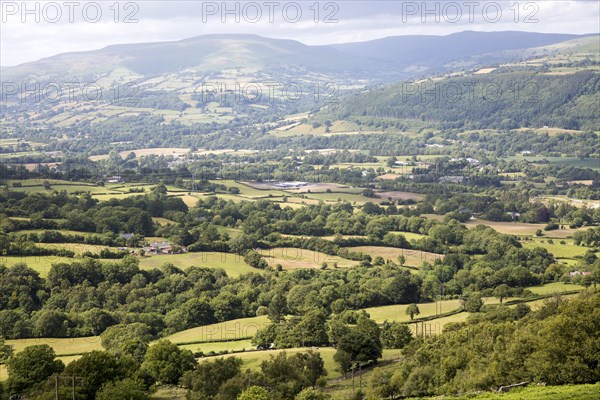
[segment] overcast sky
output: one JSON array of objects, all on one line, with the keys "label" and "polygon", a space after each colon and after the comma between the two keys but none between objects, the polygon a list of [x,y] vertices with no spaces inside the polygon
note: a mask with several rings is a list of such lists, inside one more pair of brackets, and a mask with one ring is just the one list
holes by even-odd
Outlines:
[{"label": "overcast sky", "polygon": [[228,2],[224,7],[222,1],[211,2],[191,1],[54,1],[28,1],[25,9],[22,1],[0,1],[0,66],[14,65],[65,52],[93,50],[112,44],[176,40],[204,34],[233,33],[256,34],[268,37],[294,39],[307,44],[325,44],[367,40],[396,35],[424,34],[443,35],[465,30],[488,31],[516,30],[525,31],[580,34],[600,32],[600,4],[599,0],[479,1],[474,0],[408,1],[311,1],[259,0],[252,2]]}]

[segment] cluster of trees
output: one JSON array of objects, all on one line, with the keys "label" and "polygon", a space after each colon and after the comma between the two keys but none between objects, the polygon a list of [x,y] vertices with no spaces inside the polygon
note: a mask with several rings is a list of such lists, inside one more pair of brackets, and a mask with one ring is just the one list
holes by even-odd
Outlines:
[{"label": "cluster of trees", "polygon": [[65,366],[62,361],[56,359],[55,351],[47,345],[30,346],[16,354],[10,354],[6,361],[9,380],[0,383],[0,398],[25,398],[35,400],[43,400],[60,396],[75,396],[80,399],[91,400],[112,400],[116,399],[149,400],[151,392],[161,385],[181,385],[188,390],[188,398],[198,400],[324,400],[329,398],[316,389],[325,383],[324,378],[327,372],[320,354],[311,351],[289,355],[283,352],[262,362],[260,371],[242,370],[242,361],[234,357],[216,359],[198,363],[190,351],[182,349],[168,341],[162,340],[150,346],[146,344],[142,351],[133,355],[124,348],[89,352]]},{"label": "cluster of trees", "polygon": [[[166,197],[166,189],[163,184],[156,187],[151,194],[130,197],[123,199],[113,199],[100,203],[87,194],[81,196],[69,195],[65,192],[55,192],[51,194],[18,192],[4,190],[0,192],[0,212],[6,216],[27,216],[30,221],[19,221],[15,220],[3,221],[2,230],[7,231],[36,228],[53,229],[66,229],[89,232],[103,233],[107,232],[118,233],[135,233],[148,236],[152,235],[155,229],[152,218],[162,216],[167,212],[186,212],[188,208],[179,197]],[[48,222],[44,219],[65,219],[60,222],[52,221]]]},{"label": "cluster of trees", "polygon": [[532,199],[540,195],[540,191],[532,191],[519,187],[514,188],[488,189],[476,196],[469,194],[457,194],[443,198],[437,198],[430,196],[435,213],[445,215],[452,218],[460,220],[462,215],[468,219],[472,215],[491,221],[516,221],[530,223],[546,223],[551,222],[561,225],[567,225],[574,228],[598,224],[600,223],[600,208],[576,207],[566,202],[558,201],[550,201],[545,204],[539,201],[532,201]]},{"label": "cluster of trees", "polygon": [[317,309],[328,315],[333,312],[379,305],[416,302],[420,300],[420,277],[393,266],[361,267],[354,271],[339,269],[321,271],[311,270],[299,270],[284,274],[270,272],[249,274],[236,278],[228,278],[223,270],[194,267],[184,271],[166,263],[160,270],[139,270],[136,259],[128,256],[117,262],[104,263],[91,259],[53,265],[46,279],[40,278],[38,273],[22,264],[10,268],[0,267],[0,335],[7,338],[44,337],[65,337],[98,335],[113,325],[122,324],[143,323],[153,337],[169,334],[189,328],[239,318],[260,315],[266,307],[282,315],[304,315],[308,312]]},{"label": "cluster of trees", "polygon": [[[381,207],[374,204],[357,212],[346,204],[309,206],[295,210],[265,201],[234,203],[208,197],[188,212],[178,211],[171,216],[179,223],[161,228],[161,232],[178,243],[189,245],[189,249],[230,251],[245,255],[245,260],[257,269],[257,273],[235,278],[226,277],[224,270],[196,267],[183,271],[168,263],[159,270],[139,270],[136,257],[125,257],[120,262],[108,264],[85,258],[69,264],[60,263],[53,266],[46,279],[41,279],[36,272],[24,266],[0,269],[2,288],[0,292],[2,336],[10,338],[81,336],[100,333],[113,324],[139,322],[152,326],[152,335],[162,335],[201,325],[256,315],[261,309],[278,306],[282,315],[304,316],[317,307],[325,316],[345,310],[392,304],[406,304],[448,296],[459,296],[474,292],[490,292],[503,283],[512,290],[559,279],[567,275],[569,267],[556,264],[552,255],[543,248],[523,248],[515,237],[498,233],[490,228],[480,226],[469,230],[452,219],[443,223],[420,217],[380,214]],[[357,260],[357,268],[351,269],[299,270],[287,273],[269,269],[255,247],[269,248],[287,246],[339,255]],[[421,274],[410,274],[401,260],[387,260],[349,251],[347,246],[380,245],[443,252],[445,256],[423,265]],[[338,236],[332,241],[316,238],[284,237],[281,233],[305,234],[317,230],[324,233],[364,233],[367,238],[347,239]],[[220,225],[241,227],[242,234],[233,238],[216,228]],[[409,242],[396,230],[427,234],[421,239]],[[38,240],[51,241],[73,239],[45,231]],[[597,230],[577,235],[579,242],[592,244]],[[591,270],[596,260],[588,257],[582,270]],[[282,331],[295,330],[296,320],[290,320]],[[596,282],[592,276],[585,281],[590,284]]]},{"label": "cluster of trees", "polygon": [[573,236],[574,243],[577,245],[580,245],[592,247],[600,247],[600,227],[597,226],[586,230],[575,232]]},{"label": "cluster of trees", "polygon": [[531,312],[524,304],[514,309],[503,305],[490,307],[470,317],[466,323],[450,324],[441,335],[414,340],[406,346],[403,352],[405,359],[397,368],[377,371],[371,378],[370,392],[378,398],[464,393],[475,390],[488,390],[492,388],[527,381],[551,385],[593,383],[600,379],[597,356],[598,348],[596,338],[600,333],[600,328],[597,321],[600,316],[600,294],[596,292],[586,292],[574,299],[551,298],[537,311]]}]

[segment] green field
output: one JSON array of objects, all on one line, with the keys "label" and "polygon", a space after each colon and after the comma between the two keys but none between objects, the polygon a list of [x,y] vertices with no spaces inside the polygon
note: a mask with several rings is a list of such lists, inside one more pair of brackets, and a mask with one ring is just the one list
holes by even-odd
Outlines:
[{"label": "green field", "polygon": [[171,263],[180,268],[185,269],[192,266],[214,268],[221,268],[225,270],[228,275],[234,277],[251,272],[257,272],[261,271],[251,267],[243,261],[243,257],[235,254],[219,252],[190,252],[191,253],[157,255],[151,256],[146,256],[140,259],[140,268],[145,269],[149,269],[158,268],[166,263]]},{"label": "green field", "polygon": [[555,157],[533,156],[514,156],[512,157],[507,157],[506,160],[523,160],[534,163],[547,163],[552,165],[569,166],[577,167],[582,168],[588,168],[596,170],[600,170],[600,158],[583,158],[583,159],[575,157]]},{"label": "green field", "polygon": [[[290,354],[311,350],[310,348],[295,348],[293,349],[283,349],[259,351],[254,351],[236,354],[221,356],[224,357],[229,357],[234,356],[239,358],[243,361],[242,370],[248,369],[255,370],[259,369],[262,362],[282,352]],[[336,349],[328,347],[322,347],[313,350],[319,353],[324,361],[325,367],[328,372],[327,379],[335,379],[341,377],[341,373],[337,370],[337,365],[333,359]],[[399,350],[393,349],[384,349],[382,360],[391,360],[399,357]],[[198,361],[201,362],[205,359],[209,360],[214,357],[207,357]]]},{"label": "green field", "polygon": [[346,259],[338,256],[334,256],[311,250],[296,248],[274,248],[270,249],[261,250],[261,254],[263,255],[270,266],[274,266],[280,264],[286,269],[315,268],[320,268],[323,262],[326,262],[330,268],[333,268],[333,264],[337,263],[338,267],[351,267],[357,265],[359,262]]},{"label": "green field", "polygon": [[[166,339],[174,343],[178,344],[199,342],[235,340],[248,339],[254,336],[259,329],[269,324],[269,320],[265,315],[259,317],[245,318],[223,322],[215,324],[197,327],[182,331],[166,337]],[[208,345],[198,345],[205,348]],[[211,349],[202,351],[210,351]]]},{"label": "green field", "polygon": [[[545,304],[549,301],[547,298],[543,298],[545,299],[533,300],[535,301],[528,301],[526,304],[532,309],[530,310],[536,311],[538,310]],[[563,299],[572,299],[579,295],[577,294],[571,294],[567,295],[561,295],[562,300]],[[517,306],[515,305],[510,305],[509,307],[513,308]]]},{"label": "green field", "polygon": [[[583,256],[590,248],[583,246],[579,246],[575,245],[572,239],[552,239],[553,243],[549,243],[547,238],[540,238],[536,237],[531,240],[523,241],[522,243],[525,248],[541,247],[546,249],[558,259],[574,259],[579,256]],[[565,244],[560,244],[561,240],[565,242]],[[551,231],[547,234],[551,235]]]},{"label": "green field", "polygon": [[252,198],[257,198],[266,197],[270,195],[275,196],[280,196],[289,195],[289,193],[280,190],[264,189],[258,189],[251,186],[247,184],[231,180],[211,180],[210,183],[222,184],[228,187],[234,187],[239,188],[240,192],[238,196]]},{"label": "green field", "polygon": [[[389,321],[405,322],[410,321],[410,317],[405,312],[409,304],[404,304],[400,305],[395,305],[375,307],[363,309],[369,314],[372,319],[381,324],[386,320]],[[423,303],[417,304],[421,313],[414,318],[419,318],[431,316],[456,310],[461,308],[460,300],[445,300],[435,303]]]},{"label": "green field", "polygon": [[418,250],[403,249],[391,247],[375,246],[357,246],[355,247],[347,247],[348,250],[359,252],[371,255],[373,258],[380,256],[386,260],[390,260],[397,262],[399,256],[403,255],[406,261],[404,265],[416,267],[420,267],[425,262],[433,262],[438,259],[443,259],[443,255],[439,254],[431,253]]},{"label": "green field", "polygon": [[552,238],[567,238],[571,236],[579,230],[584,230],[589,228],[571,229],[570,228],[550,231],[544,231],[545,224],[537,224],[517,222],[498,222],[479,219],[469,220],[465,225],[469,228],[473,228],[479,225],[483,225],[488,226],[499,232],[504,234],[523,235],[534,236],[537,230],[542,230],[544,233],[545,237]]},{"label": "green field", "polygon": [[[28,256],[24,257],[18,256],[0,256],[0,263],[10,267],[20,263],[25,263],[29,267],[33,269],[39,273],[41,277],[46,277],[51,268],[52,264],[59,263],[71,263],[78,259],[65,257],[51,256]],[[105,261],[115,261],[113,260],[102,260]]]},{"label": "green field", "polygon": [[543,386],[531,385],[530,387],[514,389],[506,393],[483,393],[476,395],[471,394],[458,397],[436,397],[430,399],[465,400],[467,399],[472,400],[597,400],[600,396],[600,383],[595,384],[555,386]]},{"label": "green field", "polygon": [[37,245],[40,247],[55,249],[63,249],[73,251],[76,255],[80,255],[87,252],[98,254],[101,250],[105,249],[109,249],[112,251],[119,251],[117,247],[110,247],[106,246],[85,244],[77,243],[45,243]]},{"label": "green field", "polygon": [[199,344],[179,345],[180,348],[189,350],[195,353],[202,352],[206,354],[212,351],[216,353],[227,352],[235,352],[253,350],[256,348],[252,345],[251,340],[245,338],[245,340],[218,342]]},{"label": "green field", "polygon": [[327,203],[334,203],[346,201],[358,205],[362,205],[368,202],[378,203],[387,199],[376,198],[372,198],[364,196],[360,194],[346,193],[337,193],[333,192],[331,193],[310,193],[305,195],[310,199],[321,200]]},{"label": "green field", "polygon": [[569,291],[581,291],[585,289],[582,286],[573,284],[558,282],[549,283],[541,286],[534,286],[526,288],[535,294],[540,295],[544,295],[548,294],[559,293]]},{"label": "green field", "polygon": [[416,240],[414,241],[427,237],[427,235],[417,233],[407,232],[395,231],[391,231],[391,233],[404,235],[403,236],[408,240],[411,241]]},{"label": "green field", "polygon": [[93,337],[73,338],[41,338],[23,339],[7,340],[6,343],[12,346],[15,352],[19,352],[30,346],[46,344],[52,347],[58,356],[63,356],[75,354],[81,354],[85,352],[89,352],[95,350],[103,350],[99,336],[91,336]]}]

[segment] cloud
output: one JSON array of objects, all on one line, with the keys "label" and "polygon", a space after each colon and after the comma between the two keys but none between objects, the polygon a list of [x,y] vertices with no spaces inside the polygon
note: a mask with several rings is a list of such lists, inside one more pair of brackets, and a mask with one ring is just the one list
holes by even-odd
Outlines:
[{"label": "cloud", "polygon": [[521,2],[511,1],[361,1],[333,1],[307,2],[278,1],[228,2],[224,8],[221,2],[157,1],[77,2],[78,6],[70,8],[64,1],[28,2],[27,10],[23,10],[21,1],[1,1],[0,47],[0,66],[13,65],[65,52],[93,50],[110,44],[176,40],[204,34],[229,33],[256,34],[269,37],[293,39],[312,45],[368,40],[395,35],[424,34],[442,35],[465,30],[490,31],[512,30],[576,34],[600,32],[600,3],[596,1],[580,1],[570,0]]}]

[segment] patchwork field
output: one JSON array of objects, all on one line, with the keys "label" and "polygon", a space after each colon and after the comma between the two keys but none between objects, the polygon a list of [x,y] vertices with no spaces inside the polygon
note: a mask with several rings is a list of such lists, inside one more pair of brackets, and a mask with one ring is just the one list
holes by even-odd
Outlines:
[{"label": "patchwork field", "polygon": [[325,262],[332,268],[334,263],[343,268],[353,266],[358,264],[358,262],[331,255],[311,250],[296,248],[274,248],[263,250],[260,252],[266,260],[270,266],[274,266],[278,264],[282,265],[284,269],[318,268]]},{"label": "patchwork field", "polygon": [[221,268],[225,270],[228,275],[235,277],[246,273],[259,271],[245,263],[242,257],[235,254],[220,252],[190,252],[190,253],[158,255],[150,256],[145,256],[140,259],[140,268],[147,269],[158,268],[166,263],[171,263],[180,268],[185,269],[192,266],[214,268]]}]

